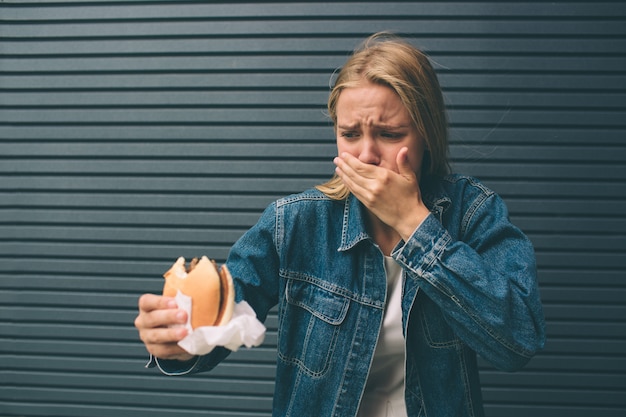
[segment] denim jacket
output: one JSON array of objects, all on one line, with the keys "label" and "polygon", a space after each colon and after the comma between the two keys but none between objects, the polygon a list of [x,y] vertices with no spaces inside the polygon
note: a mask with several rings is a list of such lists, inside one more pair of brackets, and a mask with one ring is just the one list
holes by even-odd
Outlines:
[{"label": "denim jacket", "polygon": [[[483,416],[476,353],[499,369],[513,371],[523,367],[544,343],[544,319],[537,286],[533,248],[526,236],[508,220],[508,211],[500,197],[473,178],[452,174],[442,179],[422,181],[422,198],[432,212],[407,241],[400,241],[390,255],[403,267],[402,323],[406,344],[405,398],[409,416]],[[267,208],[258,222],[232,248],[226,263],[236,280],[237,300],[245,299],[255,310],[260,320],[264,320],[269,310],[278,304],[278,356],[273,416],[356,416],[382,323],[386,297],[386,284],[383,255],[366,231],[364,206],[352,195],[344,201],[331,200],[317,190],[310,190],[280,199]],[[211,369],[229,353],[224,348],[186,363],[157,360],[159,366],[166,374],[183,374]]]}]

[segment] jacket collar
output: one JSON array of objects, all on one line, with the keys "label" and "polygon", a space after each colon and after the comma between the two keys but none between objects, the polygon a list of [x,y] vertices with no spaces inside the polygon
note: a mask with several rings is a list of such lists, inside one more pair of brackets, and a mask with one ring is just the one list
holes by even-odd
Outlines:
[{"label": "jacket collar", "polygon": [[370,238],[366,230],[366,208],[354,195],[350,194],[344,202],[343,221],[341,241],[338,251],[345,251],[350,249],[362,241]]},{"label": "jacket collar", "polygon": [[[350,194],[345,201],[344,206],[341,242],[338,251],[346,251],[352,248],[362,241],[370,239],[370,237],[366,230],[366,208],[357,198]],[[440,180],[435,178],[427,177],[421,184],[423,201],[429,209],[441,222],[443,214],[451,204],[451,200],[443,188]]]}]

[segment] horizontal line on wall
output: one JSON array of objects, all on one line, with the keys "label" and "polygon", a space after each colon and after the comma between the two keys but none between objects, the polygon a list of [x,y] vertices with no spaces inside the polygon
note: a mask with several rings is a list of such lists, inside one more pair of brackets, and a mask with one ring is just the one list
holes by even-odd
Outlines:
[{"label": "horizontal line on wall", "polygon": [[[124,375],[129,379],[122,384],[118,381],[113,381],[108,374],[91,373],[63,372],[51,370],[42,370],[38,372],[10,372],[14,380],[18,380],[22,383],[14,382],[4,386],[20,388],[29,386],[41,388],[50,387],[57,389],[76,387],[85,388],[83,379],[87,378],[96,385],[98,389],[127,389],[133,392],[153,392],[155,385],[151,374],[147,374],[143,377],[138,377],[137,373]],[[256,394],[271,394],[274,382],[273,378],[255,376],[253,371],[249,377],[245,379],[248,387],[239,387],[241,395]],[[198,390],[203,394],[207,394],[203,388],[199,388],[197,376],[194,383],[184,382],[178,379],[169,392],[173,394],[179,392],[189,395]],[[242,379],[234,376],[230,378],[220,377],[212,377],[211,380],[219,384],[211,391],[215,393],[228,390],[234,387],[226,387]],[[253,364],[247,365],[254,369]]]},{"label": "horizontal line on wall", "polygon": [[[87,255],[81,255],[77,253],[70,255],[65,255],[55,254],[51,255],[39,254],[36,257],[37,262],[52,261],[96,261],[103,262],[110,261],[119,263],[120,262],[127,264],[132,263],[163,262],[164,257],[157,254],[153,256],[135,256],[128,254],[124,256],[109,255],[95,256],[93,254]],[[28,254],[17,254],[3,253],[0,257],[0,259],[9,260],[16,262],[23,262],[22,265],[25,266],[33,262],[33,256]],[[198,247],[197,252],[203,252],[208,253],[212,250],[219,247],[223,250],[229,250],[231,245],[210,245],[203,243],[192,245]],[[177,253],[171,260],[174,261],[178,255]],[[12,271],[5,268],[7,274]],[[168,247],[164,243],[162,249]],[[184,246],[171,244],[168,246]],[[219,259],[216,255],[215,259]],[[20,272],[20,269],[15,270]]]},{"label": "horizontal line on wall", "polygon": [[[256,7],[249,4],[245,11],[250,14],[242,13],[238,7],[230,14],[215,14],[215,9],[195,10],[196,15],[176,16],[171,13],[160,16],[148,16],[145,12],[136,16],[110,17],[101,16],[92,18],[77,17],[73,18],[16,18],[11,15],[3,19],[2,23],[10,26],[43,25],[53,26],[70,24],[79,25],[101,25],[139,23],[235,23],[276,22],[280,23],[299,22],[339,21],[346,22],[380,21],[385,22],[405,21],[500,22],[519,22],[523,23],[531,21],[552,23],[621,21],[626,19],[626,11],[614,6],[620,2],[596,2],[592,13],[569,14],[563,13],[563,9],[553,13],[541,13],[546,8],[537,7],[533,9],[526,7],[526,12],[506,14],[501,8],[497,14],[489,14],[490,9],[482,8],[480,13],[466,13],[461,9],[448,8],[449,13],[438,13],[426,12],[426,7],[416,13],[394,13],[393,2],[385,2],[387,7],[373,10],[366,7],[367,1],[362,3],[357,11],[347,13],[340,7],[336,7],[332,13],[309,13],[303,5],[298,9],[301,13],[271,13],[268,5]],[[327,36],[336,36],[341,33],[347,36],[353,36],[368,32],[343,29]],[[220,34],[217,30],[213,37],[237,37],[237,33]],[[323,33],[312,32],[306,36],[326,37]],[[581,9],[588,5],[575,2],[564,2],[570,6],[577,3]],[[0,8],[10,8],[17,6],[10,3],[4,3]],[[51,7],[50,3],[38,2],[38,7]],[[73,2],[66,5],[80,7],[80,2]],[[182,10],[183,2],[175,2],[178,9]],[[151,7],[148,2],[140,2],[141,6]],[[21,6],[26,8],[30,5],[26,3]],[[273,2],[274,9],[279,6]],[[446,1],[439,1],[435,3],[446,3]],[[283,8],[294,6],[287,4]],[[114,2],[118,7],[121,2]],[[568,7],[561,3],[561,8]],[[560,3],[556,2],[551,5],[555,6]]]},{"label": "horizontal line on wall", "polygon": [[[156,122],[102,121],[88,122],[68,121],[53,122],[49,121],[41,122],[23,122],[0,122],[0,127],[62,127],[144,127],[149,128],[162,127],[166,128],[175,127],[181,128],[190,127],[241,127],[243,123],[225,122],[202,122],[198,121],[190,122]],[[582,124],[573,126],[569,123],[535,123],[531,122],[527,124],[513,123],[502,123],[498,125],[499,128],[522,129],[574,129],[596,132],[600,129],[606,131],[613,131],[622,132],[626,127],[626,118],[623,125],[616,124],[611,126],[603,125]],[[331,128],[327,122],[298,122],[278,121],[276,122],[245,122],[246,127],[294,127],[313,128],[318,127]],[[451,122],[449,126],[454,129],[493,129],[495,124],[485,123],[457,123]]]},{"label": "horizontal line on wall", "polygon": [[[82,15],[84,20],[96,21],[104,17],[113,20],[148,16],[152,19],[180,19],[197,18],[199,14],[221,19],[242,16],[252,18],[283,17],[296,20],[299,16],[336,16],[340,18],[349,18],[355,15],[352,3],[360,4],[359,15],[372,15],[378,17],[399,16],[395,9],[407,2],[385,2],[386,7],[382,8],[374,1],[357,1],[352,0],[336,2],[337,6],[330,15],[328,8],[321,10],[313,5],[301,4],[293,5],[288,2],[263,2],[251,3],[247,1],[218,1],[209,3],[198,1],[169,1],[87,0],[70,2],[66,1],[45,0],[34,2],[3,3],[3,7],[11,11],[30,12],[29,9],[44,8],[53,13],[61,19],[67,19],[67,13],[90,6]],[[514,16],[532,16],[533,18],[590,16],[615,15],[615,9],[610,7],[619,2],[612,0],[593,3],[594,7],[574,1],[540,2],[532,0],[521,3],[517,2],[502,2],[489,8],[478,8],[470,2],[462,1],[443,0],[435,2],[426,2],[415,10],[420,15],[439,16],[447,18],[462,15],[486,17]],[[49,12],[43,20],[52,20]],[[542,3],[540,7],[532,6],[537,3]],[[108,8],[104,6],[117,6],[117,8]],[[451,2],[456,7],[448,7]],[[83,16],[95,16],[87,19]]]},{"label": "horizontal line on wall", "polygon": [[[114,92],[123,93],[149,93],[172,92],[190,92],[194,93],[215,92],[279,92],[301,93],[320,92],[329,93],[329,88],[325,86],[315,87],[298,86],[294,87],[268,86],[243,86],[221,87],[217,86],[211,87],[191,86],[169,87],[165,86],[153,87],[142,87],[128,86],[126,87],[69,87],[47,88],[4,88],[0,87],[0,93],[26,93],[30,94],[43,93],[83,93],[87,92],[92,93],[110,93]],[[493,88],[493,91],[502,92],[509,92],[506,90]],[[484,89],[469,90],[469,92],[488,90]],[[615,94],[619,94],[619,91],[612,90]],[[285,71],[291,75],[294,71]],[[519,89],[524,92],[528,90]]]},{"label": "horizontal line on wall", "polygon": [[[105,105],[101,104],[51,105],[0,105],[0,110],[156,110],[154,109],[163,110],[210,109],[233,110],[281,110],[290,109],[319,111],[326,108],[323,102],[318,105],[291,103],[277,104],[273,103],[268,105],[260,104],[182,104],[144,104],[130,105],[123,103]],[[588,107],[574,108],[540,107],[529,107],[529,109],[546,110],[544,109],[556,110],[579,110],[583,109],[591,112],[596,111],[603,112],[609,110],[619,110],[619,108],[599,109],[595,108],[590,110]],[[465,107],[459,106],[458,109],[462,110],[466,108],[480,110],[499,110],[504,107],[497,107],[491,108],[487,107],[469,106]],[[523,107],[513,107],[509,106],[505,109],[526,109]]]},{"label": "horizontal line on wall", "polygon": [[[99,388],[120,388],[124,387],[135,392],[154,392],[155,385],[154,376],[147,372],[142,378],[136,373],[126,375],[125,381],[113,381],[110,375],[101,375],[97,373],[87,373],[65,372],[50,370],[42,370],[38,372],[6,372],[21,383],[15,382],[9,385],[18,387],[34,382],[36,386],[66,387],[71,386],[85,387],[83,379],[87,379]],[[261,391],[265,394],[271,394],[275,379],[256,375],[252,371],[250,377],[245,379],[249,384],[245,387],[239,387],[242,393],[248,392],[255,393]],[[192,394],[196,390],[204,391],[203,387],[199,389],[198,376],[194,382],[184,381],[180,377],[171,388],[171,393],[178,392]],[[225,391],[234,387],[227,387],[242,378],[234,376],[229,378],[223,377],[211,377],[211,380],[217,382],[213,392]]]},{"label": "horizontal line on wall", "polygon": [[[176,51],[146,52],[135,51],[131,52],[106,52],[72,53],[68,52],[51,54],[33,53],[14,54],[6,53],[1,55],[3,59],[23,60],[28,59],[67,59],[78,58],[82,59],[99,58],[167,58],[173,57],[177,58],[186,57],[271,57],[275,56],[290,57],[299,57],[304,56],[317,57],[321,56],[346,58],[346,51],[333,52],[329,51],[297,51],[265,50],[261,51],[229,52],[225,51],[207,52]],[[438,51],[429,49],[428,53],[429,57],[445,56],[468,57],[499,57],[503,58],[512,57],[522,57],[529,58],[548,57],[553,58],[564,57],[587,58],[614,57],[624,57],[619,51],[598,51],[590,52],[576,51],[572,52],[562,51],[495,51],[491,52],[481,51],[446,50]],[[611,39],[615,39],[614,35]]]},{"label": "horizontal line on wall", "polygon": [[[344,32],[339,31],[286,33],[282,32],[257,32],[250,30],[244,33],[232,33],[221,35],[210,33],[183,33],[120,35],[102,34],[97,36],[92,29],[89,34],[63,35],[51,35],[11,36],[10,32],[0,39],[4,42],[23,43],[36,42],[40,43],[67,42],[136,41],[169,40],[175,41],[182,40],[242,40],[253,39],[277,40],[354,39],[364,39],[372,34],[371,30]],[[430,31],[417,32],[413,31],[396,32],[411,41],[427,39],[480,39],[517,40],[522,39],[535,40],[542,39],[569,40],[573,39],[596,40],[608,39],[615,40],[626,35],[626,31],[614,32],[606,28],[603,33],[581,31],[576,33],[572,32],[567,33],[566,29],[560,31],[505,33],[500,32],[486,33],[477,30],[473,31],[436,32]],[[517,22],[522,23],[532,23],[537,22],[554,24],[551,29],[562,23],[596,23],[600,25],[604,23],[626,22],[626,16],[617,16],[592,19],[581,18],[577,19],[558,20],[546,19],[495,19],[489,20],[467,19],[440,19],[445,23],[480,23],[487,21],[491,23],[498,22],[509,24]],[[3,20],[0,24],[10,29],[22,26],[29,28],[51,24],[48,22],[23,22],[15,23],[11,21]],[[413,21],[417,26],[420,22],[433,23],[431,19],[408,16],[404,21]],[[301,19],[311,23],[323,25],[328,19]],[[96,24],[118,23],[125,24],[131,21],[108,22],[103,21]],[[235,25],[239,22],[248,22],[244,20],[233,20],[228,22]],[[258,22],[274,23],[273,19],[265,19]],[[353,20],[336,19],[344,23],[349,23]],[[69,22],[78,25],[91,22]],[[64,25],[62,21],[53,25]],[[372,21],[369,17],[361,20]],[[373,21],[380,25],[381,21]]]},{"label": "horizontal line on wall", "polygon": [[[22,205],[20,204],[2,204],[0,210],[34,210],[47,211],[70,210],[76,212],[82,211],[89,212],[100,212],[104,211],[113,212],[148,212],[167,213],[171,215],[196,213],[205,215],[213,213],[252,214],[259,214],[264,207],[241,208],[236,204],[226,207],[189,207],[184,205],[173,208],[171,206],[153,207],[147,205],[139,207],[135,205],[125,206],[123,204],[113,205],[98,204],[90,205],[83,205],[61,204],[57,205],[49,204],[36,205],[32,203]],[[263,199],[268,198],[279,198],[278,196],[269,193],[265,194],[243,194],[237,193],[236,197],[258,197]],[[57,194],[56,190],[44,193],[52,195]],[[58,193],[62,193],[69,194],[66,190],[58,190]],[[127,195],[137,194],[131,191],[125,194]],[[221,194],[231,197],[235,194]],[[601,215],[603,219],[607,215]],[[77,196],[83,193],[76,193]],[[99,190],[97,194],[101,194]]]},{"label": "horizontal line on wall", "polygon": [[[66,104],[62,103],[56,104],[11,104],[6,101],[0,106],[0,110],[119,110],[150,110],[154,109],[165,110],[206,109],[217,109],[252,110],[261,109],[265,110],[272,109],[282,110],[287,109],[320,110],[324,111],[327,107],[323,101],[318,104],[294,103],[286,103],[282,104],[273,102],[253,104],[249,104],[245,102],[228,104],[220,103],[207,104],[197,103],[187,103],[183,101],[176,103],[150,104],[145,103],[131,104],[122,101],[118,103],[108,104],[88,104],[76,103]],[[475,110],[480,111],[523,110],[566,111],[586,111],[590,113],[601,113],[609,111],[615,111],[626,110],[626,100],[621,105],[607,106],[569,106],[565,103],[558,105],[544,105],[500,104],[489,105],[481,104],[457,104],[447,103],[446,108],[450,111]]]},{"label": "horizontal line on wall", "polygon": [[[229,86],[225,87],[215,86],[165,86],[143,87],[130,84],[125,86],[95,87],[74,87],[70,86],[56,87],[0,87],[0,93],[50,94],[93,93],[172,93],[233,93],[259,92],[280,93],[320,93],[329,94],[330,90],[326,85],[312,87],[300,86],[282,86],[278,85],[268,86]],[[442,86],[443,94],[456,93],[488,93],[502,95],[508,93],[514,93],[526,95],[531,95],[536,92],[547,94],[553,93],[579,95],[593,95],[599,92],[610,97],[623,95],[626,89],[613,88],[607,89],[600,88],[562,87],[515,87],[511,86],[491,87],[487,86],[475,87],[450,87]],[[467,74],[474,73],[478,75],[491,75],[492,71],[488,74],[478,71],[454,71],[458,74]],[[594,76],[608,75],[604,71],[590,74]],[[56,73],[51,73],[51,77],[60,76]],[[21,73],[14,74],[15,75],[29,77]],[[286,73],[292,74],[296,71],[287,71]],[[590,75],[588,71],[584,71],[584,75]],[[532,73],[526,72],[522,75],[529,75]],[[325,106],[325,101],[319,104]],[[542,73],[533,75],[547,75]],[[227,74],[233,74],[233,70]],[[319,71],[325,74],[327,71]],[[449,70],[446,74],[452,74]]]},{"label": "horizontal line on wall", "polygon": [[[129,381],[141,375],[141,378],[150,378],[154,382],[155,373],[143,369],[149,358],[147,351],[144,355],[133,356],[132,358],[113,361],[104,358],[104,366],[99,366],[92,361],[81,358],[77,362],[83,365],[84,369],[74,369],[70,367],[63,369],[55,369],[49,365],[54,363],[55,359],[64,363],[68,362],[67,358],[50,355],[50,362],[46,361],[46,355],[31,355],[25,354],[19,356],[21,363],[23,358],[36,364],[39,368],[32,371],[27,365],[24,370],[6,367],[2,369],[8,373],[23,373],[41,372],[60,373],[70,376],[92,376],[97,379],[120,375],[125,377],[122,381]],[[242,372],[242,368],[247,367],[248,371],[253,370],[260,371],[258,377],[262,381],[273,380],[274,374],[272,365],[269,361],[264,363],[250,363],[250,361],[236,361],[229,358],[225,363],[221,364],[219,368],[212,372],[211,378],[235,380],[240,378],[242,374],[249,375],[249,373]],[[183,376],[175,385],[183,387],[191,382],[197,389],[198,380],[203,377],[196,375],[190,381]],[[129,365],[139,365],[139,370],[128,366]],[[10,359],[12,355],[4,355]],[[230,370],[231,375],[227,375]],[[140,386],[138,390],[143,390]]]},{"label": "horizontal line on wall", "polygon": [[[141,76],[152,75],[199,75],[203,76],[216,75],[236,75],[245,74],[268,75],[301,75],[305,74],[316,75],[322,75],[330,77],[334,68],[327,67],[311,68],[282,68],[278,67],[254,68],[233,68],[229,69],[217,68],[187,69],[181,66],[180,68],[155,69],[151,67],[140,67],[132,69],[103,69],[99,68],[78,70],[74,69],[64,69],[52,70],[48,68],[39,70],[27,69],[18,71],[0,70],[0,76],[48,76],[52,77],[69,76],[100,76],[137,75]],[[557,66],[553,69],[526,69],[514,68],[508,69],[486,68],[473,69],[469,68],[436,68],[435,70],[439,77],[459,75],[509,75],[513,76],[534,75],[559,75],[568,76],[583,75],[587,77],[591,76],[612,75],[620,76],[624,75],[624,71],[618,68],[611,70],[601,67],[593,67],[580,69],[574,68],[561,68]],[[506,86],[491,87],[487,85],[478,89],[498,91]],[[308,87],[315,89],[319,88],[327,91],[328,83],[326,79],[319,87]],[[606,55],[606,57],[594,56],[588,58],[621,58],[621,56]],[[495,54],[484,58],[501,58],[501,54]],[[285,87],[289,89],[307,88],[303,86],[291,87]],[[60,57],[52,56],[48,58],[55,61]],[[461,87],[473,92],[473,87]],[[575,85],[567,85],[572,88],[583,88]],[[21,56],[16,59],[32,59]],[[577,55],[571,58],[586,58]],[[441,87],[445,89],[452,88],[445,85]],[[480,54],[470,54],[475,57]],[[171,58],[167,55],[162,58]],[[98,59],[102,57],[92,57]],[[548,86],[547,88],[556,88]]]}]

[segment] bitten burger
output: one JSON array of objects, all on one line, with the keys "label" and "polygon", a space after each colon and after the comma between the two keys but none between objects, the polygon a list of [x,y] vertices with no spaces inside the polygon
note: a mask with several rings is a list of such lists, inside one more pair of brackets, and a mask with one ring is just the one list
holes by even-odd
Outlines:
[{"label": "bitten burger", "polygon": [[163,296],[175,297],[178,291],[191,298],[191,327],[194,329],[205,326],[219,326],[227,324],[231,319],[235,305],[233,280],[225,264],[218,269],[216,262],[203,255],[200,259],[195,258],[187,265],[184,257],[180,257],[164,275],[165,281],[163,292]]}]

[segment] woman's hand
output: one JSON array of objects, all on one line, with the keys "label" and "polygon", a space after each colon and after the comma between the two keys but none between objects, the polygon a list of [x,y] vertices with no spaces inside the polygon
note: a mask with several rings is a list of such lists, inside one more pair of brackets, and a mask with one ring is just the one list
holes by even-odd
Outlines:
[{"label": "woman's hand", "polygon": [[404,146],[397,154],[396,163],[399,172],[373,165],[364,163],[352,155],[345,153],[335,158],[336,172],[348,188],[376,217],[396,231],[404,240],[408,239],[415,230],[429,214],[429,210],[422,201],[417,177],[408,161],[407,154],[408,149]]},{"label": "woman's hand", "polygon": [[139,313],[134,322],[135,327],[138,329],[140,338],[144,344],[149,353],[158,358],[162,359],[186,361],[195,357],[182,349],[177,343],[187,335],[187,331],[183,326],[187,320],[187,314],[184,310],[178,309],[174,298],[151,294],[144,294],[139,299]]}]

